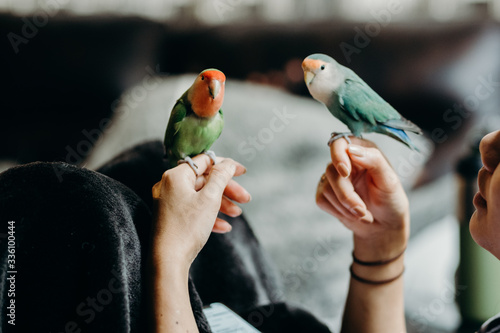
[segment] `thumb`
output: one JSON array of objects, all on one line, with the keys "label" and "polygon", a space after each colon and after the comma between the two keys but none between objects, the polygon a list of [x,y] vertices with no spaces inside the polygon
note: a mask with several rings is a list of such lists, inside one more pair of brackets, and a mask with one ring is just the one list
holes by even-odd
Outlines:
[{"label": "thumb", "polygon": [[365,169],[372,179],[375,186],[380,190],[384,192],[393,192],[395,187],[400,185],[399,179],[391,166],[383,154],[377,148],[369,148],[356,145],[349,145],[348,152],[353,163]]},{"label": "thumb", "polygon": [[209,174],[207,182],[201,191],[206,195],[211,198],[216,198],[221,199],[224,190],[235,173],[236,171],[236,163],[232,160],[226,158],[221,162],[213,166]]}]

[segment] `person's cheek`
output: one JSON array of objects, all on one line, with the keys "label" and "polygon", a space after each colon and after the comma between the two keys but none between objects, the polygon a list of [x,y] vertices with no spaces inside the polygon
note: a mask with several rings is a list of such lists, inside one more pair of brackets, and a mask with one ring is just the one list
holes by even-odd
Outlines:
[{"label": "person's cheek", "polygon": [[490,226],[494,232],[496,237],[500,236],[500,167],[497,166],[490,180],[488,192],[489,196],[487,199],[488,216],[490,220],[491,225]]},{"label": "person's cheek", "polygon": [[498,241],[500,234],[500,169],[498,166],[485,185],[486,199],[487,203],[485,208],[478,209],[471,219],[471,223],[470,228],[473,239],[481,246],[490,252],[498,258],[500,258],[500,245]]}]

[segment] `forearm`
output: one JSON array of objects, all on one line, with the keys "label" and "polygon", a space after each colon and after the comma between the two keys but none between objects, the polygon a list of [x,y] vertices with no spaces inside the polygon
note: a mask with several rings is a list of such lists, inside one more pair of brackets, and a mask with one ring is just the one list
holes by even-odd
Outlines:
[{"label": "forearm", "polygon": [[[363,262],[358,263],[353,260],[349,291],[344,314],[342,332],[373,333],[381,332],[386,333],[406,333],[404,313],[404,286],[402,274],[404,270],[404,252],[408,238],[408,228],[404,228],[385,233],[383,239],[372,237],[364,240],[354,236],[354,257]],[[381,284],[375,284],[359,281],[359,279],[374,282],[378,282]],[[375,265],[367,265],[366,262],[379,262]],[[403,226],[408,225],[403,222]]]},{"label": "forearm", "polygon": [[[348,297],[346,302],[342,328],[342,332],[371,333],[401,333],[406,332],[405,326],[404,309],[403,284],[403,278],[401,277],[391,282],[379,285],[370,284],[358,281],[351,277]],[[399,275],[404,270],[403,259],[403,255],[397,260],[389,265],[368,267],[353,264],[353,272],[360,277],[372,281],[380,281],[389,280]]]},{"label": "forearm", "polygon": [[[402,253],[406,247],[409,235],[409,205],[408,200],[396,174],[384,156],[372,143],[352,137],[353,143],[349,144],[346,140],[337,140],[330,145],[332,161],[327,167],[325,175],[319,183],[316,197],[317,203],[322,209],[336,217],[354,233],[354,255],[358,260],[353,264],[350,285],[343,320],[342,332],[371,333],[400,333],[405,332],[403,285],[402,273],[404,268],[403,263],[404,259]],[[361,214],[356,214],[352,207],[361,209]],[[344,168],[351,172],[342,172]]]},{"label": "forearm", "polygon": [[164,333],[167,332],[198,332],[190,302],[188,285],[189,265],[180,265],[176,262],[167,260],[166,258],[153,257],[152,268],[152,319],[153,327],[152,332]]},{"label": "forearm", "polygon": [[230,159],[218,158],[218,163],[214,165],[205,154],[193,157],[193,162],[199,167],[195,173],[187,164],[182,164],[165,172],[160,181],[153,186],[152,193],[155,204],[151,235],[151,248],[149,260],[149,291],[151,311],[150,323],[153,332],[199,332],[192,309],[189,294],[189,270],[192,263],[209,238],[212,230],[222,233],[230,232],[231,226],[227,221],[217,218],[218,211],[234,217],[241,211],[231,200],[243,203],[250,201],[250,196],[245,189],[232,180],[232,176],[239,176],[247,170],[240,164]]}]

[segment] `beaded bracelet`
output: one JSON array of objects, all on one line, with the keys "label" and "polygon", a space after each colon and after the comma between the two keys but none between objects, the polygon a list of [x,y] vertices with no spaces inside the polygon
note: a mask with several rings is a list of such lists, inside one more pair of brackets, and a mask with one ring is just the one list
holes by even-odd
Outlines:
[{"label": "beaded bracelet", "polygon": [[360,265],[367,266],[376,266],[388,264],[396,260],[403,255],[406,249],[406,247],[403,251],[396,256],[392,258],[384,260],[376,261],[372,262],[368,262],[362,261],[356,258],[354,254],[354,250],[352,253],[353,261],[358,264]]},{"label": "beaded bracelet", "polygon": [[363,278],[356,275],[353,270],[353,266],[351,264],[350,269],[350,273],[352,278],[360,282],[367,284],[378,285],[387,284],[396,280],[400,278],[403,274],[405,270],[403,266],[403,268],[402,272],[395,277],[389,279],[378,281],[368,280]]}]

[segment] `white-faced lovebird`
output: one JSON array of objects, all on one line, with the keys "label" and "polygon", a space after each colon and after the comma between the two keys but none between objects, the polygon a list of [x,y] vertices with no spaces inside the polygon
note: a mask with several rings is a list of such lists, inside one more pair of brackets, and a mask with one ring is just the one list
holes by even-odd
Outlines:
[{"label": "white-faced lovebird", "polygon": [[165,150],[165,157],[173,164],[187,162],[197,175],[197,167],[193,162],[191,157],[205,152],[212,160],[215,165],[215,154],[208,150],[220,135],[224,126],[223,113],[221,107],[224,97],[226,77],[222,72],[216,69],[206,69],[199,74],[192,85],[177,101],[172,110],[167,127],[164,140]]},{"label": "white-faced lovebird", "polygon": [[[422,134],[421,128],[404,118],[388,103],[372,89],[353,71],[339,64],[332,58],[323,54],[313,54],[304,59],[302,64],[305,82],[313,98],[323,103],[333,115],[345,124],[354,136],[361,137],[362,133],[375,132],[390,136],[414,150],[418,150],[407,135],[405,131]],[[347,135],[351,133],[333,133],[329,144],[340,137],[344,137],[350,142]]]}]

